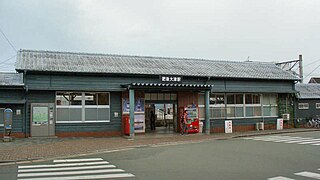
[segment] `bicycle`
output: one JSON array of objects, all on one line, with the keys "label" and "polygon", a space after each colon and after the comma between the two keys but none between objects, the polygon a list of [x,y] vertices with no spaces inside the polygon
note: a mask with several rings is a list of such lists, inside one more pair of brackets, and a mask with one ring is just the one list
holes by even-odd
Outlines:
[{"label": "bicycle", "polygon": [[305,125],[307,128],[320,128],[320,119],[318,118],[312,118],[312,119],[308,121]]}]

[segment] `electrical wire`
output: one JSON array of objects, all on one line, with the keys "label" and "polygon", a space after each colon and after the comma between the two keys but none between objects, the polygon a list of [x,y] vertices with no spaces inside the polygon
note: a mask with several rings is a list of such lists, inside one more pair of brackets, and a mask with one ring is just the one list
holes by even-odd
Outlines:
[{"label": "electrical wire", "polygon": [[15,55],[5,60],[0,62],[0,66],[3,62],[4,63],[8,61],[17,56],[18,55]]},{"label": "electrical wire", "polygon": [[3,35],[11,47],[16,53],[18,51],[16,49],[7,37],[4,33],[0,27],[0,31]]},{"label": "electrical wire", "polygon": [[306,67],[313,64],[313,63],[318,62],[320,61],[320,59],[316,60],[306,65],[303,66]]},{"label": "electrical wire", "polygon": [[311,75],[316,69],[320,67],[320,66],[319,64],[316,68],[307,75],[306,74],[305,78]]}]

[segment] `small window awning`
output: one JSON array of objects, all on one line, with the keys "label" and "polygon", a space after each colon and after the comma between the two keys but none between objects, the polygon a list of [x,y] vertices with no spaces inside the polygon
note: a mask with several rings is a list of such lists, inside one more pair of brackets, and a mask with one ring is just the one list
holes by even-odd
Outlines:
[{"label": "small window awning", "polygon": [[214,85],[208,84],[187,84],[169,83],[132,83],[128,85],[123,85],[124,87],[134,89],[151,89],[166,90],[166,89],[174,91],[189,90],[211,90],[213,86]]}]

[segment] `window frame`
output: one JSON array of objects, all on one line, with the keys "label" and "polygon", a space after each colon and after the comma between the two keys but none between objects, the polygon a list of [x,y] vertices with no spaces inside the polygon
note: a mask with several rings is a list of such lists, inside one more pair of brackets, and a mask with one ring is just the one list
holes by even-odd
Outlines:
[{"label": "window frame", "polygon": [[308,110],[309,108],[309,103],[298,103],[298,109],[301,110]]},{"label": "window frame", "polygon": [[320,103],[315,103],[315,105],[316,109],[320,109]]},{"label": "window frame", "polygon": [[[110,92],[78,92],[74,91],[75,92],[69,91],[56,91],[55,96],[55,105],[56,113],[55,111],[56,117],[56,123],[101,123],[111,122],[111,109],[110,105],[111,101]],[[81,93],[81,105],[71,105],[69,102],[69,105],[58,105],[57,102],[57,95],[58,93],[62,93],[69,94],[69,97],[72,93],[76,94],[80,94]],[[96,108],[97,110],[97,118],[98,116],[98,109],[107,109],[109,116],[109,121],[108,119],[104,120],[92,120],[94,121],[86,120],[85,116],[86,110],[86,109],[95,108]],[[108,105],[86,105],[85,103],[86,99],[86,94],[91,94],[89,93],[93,93],[97,96],[101,93],[108,94]],[[81,109],[81,120],[79,121],[70,121],[70,109]],[[59,121],[58,118],[58,109],[61,109],[59,108],[64,109],[62,108],[68,109],[69,115],[68,121],[62,121],[64,120]]]}]

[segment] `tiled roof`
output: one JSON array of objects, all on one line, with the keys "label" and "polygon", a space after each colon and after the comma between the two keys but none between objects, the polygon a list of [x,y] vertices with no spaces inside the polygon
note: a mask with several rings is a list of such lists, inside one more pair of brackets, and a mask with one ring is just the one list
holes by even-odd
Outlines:
[{"label": "tiled roof", "polygon": [[22,86],[24,85],[23,80],[23,74],[19,73],[8,73],[0,72],[0,86]]},{"label": "tiled roof", "polygon": [[310,79],[309,82],[310,83],[320,83],[320,78],[318,77],[314,77]]},{"label": "tiled roof", "polygon": [[301,99],[320,99],[320,84],[296,84],[295,89],[296,87],[296,91],[298,91],[298,98]]},{"label": "tiled roof", "polygon": [[16,70],[42,71],[59,72],[101,73],[133,74],[154,75],[176,75],[187,76],[210,77],[235,78],[265,79],[288,80],[297,80],[297,77],[283,70],[272,63],[250,62],[221,61],[200,59],[178,58],[155,57],[100,54],[79,53],[65,52],[46,51],[26,50],[20,50],[17,55]]}]

